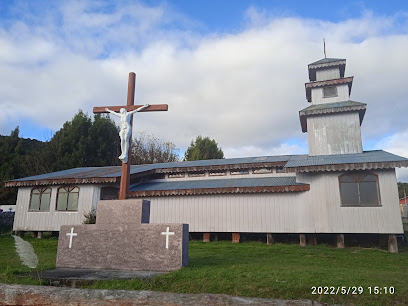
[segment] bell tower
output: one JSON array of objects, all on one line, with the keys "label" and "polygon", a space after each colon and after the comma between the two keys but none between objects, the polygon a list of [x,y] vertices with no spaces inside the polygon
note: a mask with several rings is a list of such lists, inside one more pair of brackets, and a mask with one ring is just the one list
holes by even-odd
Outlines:
[{"label": "bell tower", "polygon": [[346,63],[345,59],[325,58],[308,65],[309,76],[310,82],[305,84],[306,95],[307,101],[312,105],[299,112],[302,131],[308,133],[309,156],[360,153],[363,153],[361,133],[361,124],[363,120],[366,109],[366,104],[349,100],[353,81],[353,77],[344,77]]}]

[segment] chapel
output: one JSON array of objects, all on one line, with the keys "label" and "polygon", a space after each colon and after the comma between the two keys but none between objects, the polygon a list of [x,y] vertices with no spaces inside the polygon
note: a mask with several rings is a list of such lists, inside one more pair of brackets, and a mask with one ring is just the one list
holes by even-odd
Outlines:
[{"label": "chapel", "polygon": [[[395,167],[408,167],[408,159],[381,150],[363,151],[361,129],[367,104],[350,100],[353,77],[345,76],[346,59],[325,58],[308,65],[309,80],[305,85],[306,102],[308,106],[299,111],[301,131],[308,134],[308,154],[296,155],[266,156],[179,162],[131,166],[129,198],[151,200],[150,223],[180,223],[189,224],[190,234],[202,235],[205,242],[215,235],[222,233],[231,235],[233,242],[239,242],[241,235],[250,233],[263,234],[268,243],[273,243],[279,234],[297,234],[301,245],[318,242],[319,235],[331,235],[339,248],[347,244],[347,237],[352,234],[375,235],[387,244],[391,252],[397,252],[396,235],[403,233],[399,203]],[[5,186],[18,186],[16,214],[13,230],[18,232],[33,231],[40,233],[46,231],[59,231],[62,225],[77,225],[83,222],[84,214],[97,207],[99,200],[117,199],[121,172],[120,167],[90,167],[71,169],[8,181]]]}]

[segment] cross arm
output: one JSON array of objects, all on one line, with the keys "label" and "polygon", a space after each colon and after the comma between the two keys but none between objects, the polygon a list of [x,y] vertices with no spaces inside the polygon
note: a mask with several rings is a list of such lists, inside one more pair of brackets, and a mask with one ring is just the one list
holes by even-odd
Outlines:
[{"label": "cross arm", "polygon": [[[93,109],[93,113],[109,113],[104,109],[107,108],[115,112],[119,112],[121,108],[125,108],[128,112],[136,109],[143,106],[144,105],[133,105],[129,106],[112,106],[94,107]],[[150,105],[146,108],[141,110],[140,112],[157,111],[167,111],[168,109],[168,105],[166,104],[157,104],[153,105]]]}]

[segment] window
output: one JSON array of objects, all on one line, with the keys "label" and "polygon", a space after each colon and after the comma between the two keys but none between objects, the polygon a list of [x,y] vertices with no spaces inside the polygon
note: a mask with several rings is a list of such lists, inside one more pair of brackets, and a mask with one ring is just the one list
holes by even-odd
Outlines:
[{"label": "window", "polygon": [[61,187],[58,189],[56,210],[59,211],[77,211],[78,207],[79,189],[79,187],[75,186],[68,186],[64,187]]},{"label": "window", "polygon": [[276,169],[276,173],[285,173],[285,171],[283,167],[277,167]]},{"label": "window", "polygon": [[323,97],[326,98],[330,97],[334,97],[338,96],[337,91],[337,87],[335,86],[326,86],[328,87],[323,87]]},{"label": "window", "polygon": [[244,175],[249,174],[249,170],[247,169],[242,169],[240,170],[231,170],[231,175]]},{"label": "window", "polygon": [[33,188],[31,191],[30,201],[29,206],[29,211],[49,211],[51,194],[51,188],[47,187],[41,187],[37,188]]},{"label": "window", "polygon": [[187,174],[189,175],[187,176],[192,177],[203,177],[205,176],[205,172],[191,172]]},{"label": "window", "polygon": [[170,173],[168,176],[168,178],[183,178],[185,177],[185,173]]},{"label": "window", "polygon": [[115,200],[119,199],[119,188],[115,187],[102,187],[101,190],[101,194],[100,199],[103,200]]},{"label": "window", "polygon": [[272,171],[272,169],[270,168],[258,168],[260,169],[255,169],[253,170],[253,174],[258,174],[271,173]]},{"label": "window", "polygon": [[225,176],[226,174],[226,172],[221,170],[220,171],[214,170],[213,171],[209,171],[209,176]]},{"label": "window", "polygon": [[376,174],[364,172],[344,174],[339,177],[340,187],[341,200],[342,206],[380,206],[380,200],[378,184],[378,177]]}]

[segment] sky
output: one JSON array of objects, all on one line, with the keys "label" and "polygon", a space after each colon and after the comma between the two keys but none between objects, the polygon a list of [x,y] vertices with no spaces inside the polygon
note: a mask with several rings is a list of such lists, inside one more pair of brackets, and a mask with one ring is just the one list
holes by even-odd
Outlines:
[{"label": "sky", "polygon": [[[408,1],[305,1],[255,0],[91,1],[27,1],[0,1],[0,135],[8,135],[18,125],[21,137],[46,141],[80,110],[92,115],[93,106],[126,105],[128,72],[136,72],[136,104],[169,104],[169,112],[141,112],[134,116],[134,133],[144,132],[162,140],[174,142],[182,154],[197,135],[207,136],[216,140],[227,158],[253,156],[307,153],[307,134],[301,131],[298,111],[310,105],[306,100],[304,84],[308,81],[307,65],[324,57],[322,40],[326,40],[327,57],[347,59],[345,76],[354,76],[351,100],[367,103],[367,111],[362,126],[363,150],[382,149],[408,158],[408,126],[407,122],[408,100]],[[408,168],[397,170],[398,180],[408,182]]]}]

